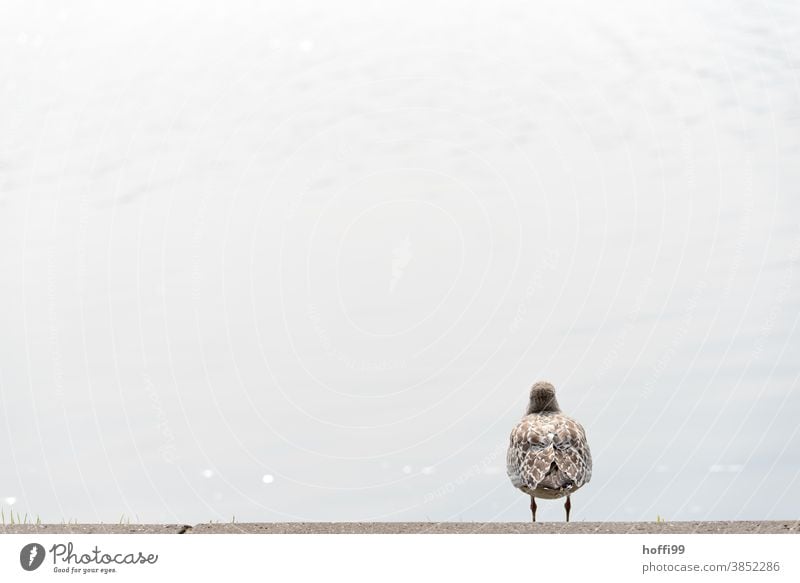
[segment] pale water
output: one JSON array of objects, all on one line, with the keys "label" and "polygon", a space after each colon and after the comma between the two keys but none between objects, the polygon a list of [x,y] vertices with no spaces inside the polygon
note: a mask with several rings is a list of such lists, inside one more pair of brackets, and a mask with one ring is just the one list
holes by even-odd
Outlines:
[{"label": "pale water", "polygon": [[[552,380],[564,410],[585,424],[595,458],[594,478],[573,500],[574,520],[776,519],[799,516],[800,308],[800,7],[794,2],[591,2],[445,3],[427,0],[390,7],[355,3],[137,3],[124,10],[101,3],[3,2],[0,24],[0,506],[51,521],[160,521],[251,520],[529,520],[528,502],[505,477],[505,447],[535,379]],[[540,520],[562,520],[561,503],[541,503]]]}]

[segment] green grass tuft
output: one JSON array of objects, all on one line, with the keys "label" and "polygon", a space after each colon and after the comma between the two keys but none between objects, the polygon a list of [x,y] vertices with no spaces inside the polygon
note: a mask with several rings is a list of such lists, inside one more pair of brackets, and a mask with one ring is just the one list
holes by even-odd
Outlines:
[{"label": "green grass tuft", "polygon": [[9,509],[8,516],[8,522],[4,507],[0,507],[0,521],[3,527],[7,526],[37,524],[42,524],[38,514],[36,518],[36,523],[32,522],[32,519],[27,512],[21,515],[19,512],[14,513],[13,509]]}]

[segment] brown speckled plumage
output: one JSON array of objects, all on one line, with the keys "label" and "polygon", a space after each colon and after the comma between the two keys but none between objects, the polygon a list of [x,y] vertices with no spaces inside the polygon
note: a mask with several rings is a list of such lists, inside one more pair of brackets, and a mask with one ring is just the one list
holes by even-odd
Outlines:
[{"label": "brown speckled plumage", "polygon": [[[592,472],[592,459],[584,429],[579,423],[561,412],[555,397],[555,391],[551,383],[539,382],[532,389],[527,413],[511,432],[509,449],[507,455],[507,472],[514,486],[532,497],[555,499],[570,495],[590,481]],[[532,499],[531,508],[535,516],[535,503]]]}]

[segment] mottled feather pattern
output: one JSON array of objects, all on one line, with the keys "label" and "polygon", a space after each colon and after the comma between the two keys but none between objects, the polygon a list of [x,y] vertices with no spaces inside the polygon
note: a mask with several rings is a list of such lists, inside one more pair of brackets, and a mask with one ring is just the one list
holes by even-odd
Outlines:
[{"label": "mottled feather pattern", "polygon": [[584,485],[591,479],[592,463],[591,455],[583,427],[576,421],[562,413],[549,411],[526,415],[512,431],[507,456],[507,472],[514,486],[529,494],[544,498],[556,498],[568,495]]}]

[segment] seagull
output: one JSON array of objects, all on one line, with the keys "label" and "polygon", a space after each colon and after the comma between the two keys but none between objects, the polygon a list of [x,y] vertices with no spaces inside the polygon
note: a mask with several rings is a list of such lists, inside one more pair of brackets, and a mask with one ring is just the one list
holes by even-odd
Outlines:
[{"label": "seagull", "polygon": [[557,499],[566,496],[565,509],[568,523],[571,509],[570,495],[590,481],[592,472],[592,459],[584,429],[578,422],[562,413],[556,399],[554,386],[548,382],[539,381],[531,387],[529,403],[526,414],[511,432],[509,448],[507,454],[507,473],[513,485],[531,497],[532,521],[536,521],[536,497],[547,499]]}]

